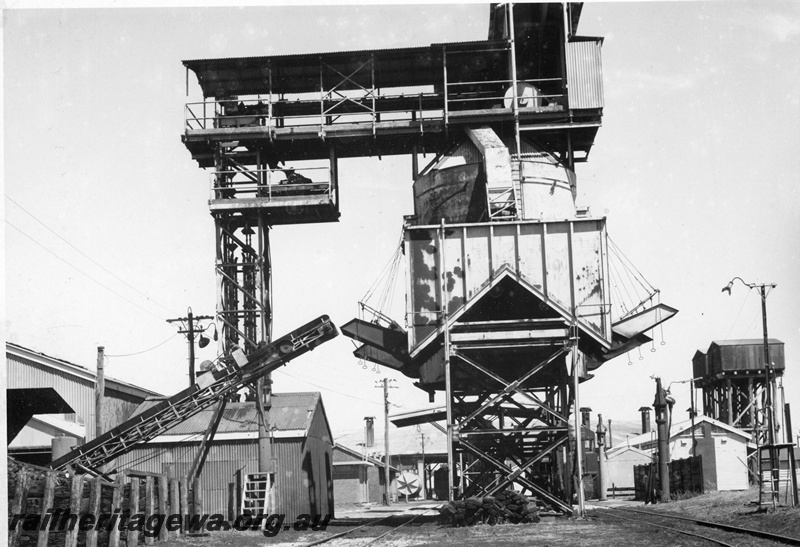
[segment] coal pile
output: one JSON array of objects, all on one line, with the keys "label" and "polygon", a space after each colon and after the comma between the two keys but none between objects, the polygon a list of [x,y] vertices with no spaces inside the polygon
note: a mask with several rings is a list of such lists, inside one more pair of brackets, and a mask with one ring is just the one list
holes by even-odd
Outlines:
[{"label": "coal pile", "polygon": [[477,524],[528,523],[539,522],[539,509],[535,502],[520,494],[511,490],[507,490],[494,496],[478,497],[473,497],[448,503],[439,510],[442,523],[456,526],[468,526]]}]

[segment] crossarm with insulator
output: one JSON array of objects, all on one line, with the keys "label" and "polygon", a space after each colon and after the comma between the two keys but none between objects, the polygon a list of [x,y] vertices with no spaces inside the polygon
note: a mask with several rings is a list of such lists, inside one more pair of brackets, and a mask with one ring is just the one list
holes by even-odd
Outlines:
[{"label": "crossarm with insulator", "polygon": [[161,402],[51,463],[52,468],[62,470],[67,468],[96,470],[132,449],[139,444],[151,440],[227,396],[319,345],[337,336],[339,331],[326,315],[315,320],[268,344],[255,350],[248,355],[235,355],[237,363],[201,376],[197,383]]}]

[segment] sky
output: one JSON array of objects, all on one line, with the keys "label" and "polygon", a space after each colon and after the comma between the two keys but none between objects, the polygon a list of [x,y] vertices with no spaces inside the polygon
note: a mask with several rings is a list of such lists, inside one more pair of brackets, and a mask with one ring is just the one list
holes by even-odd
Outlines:
[{"label": "sky", "polygon": [[[4,143],[5,339],[94,370],[98,345],[105,346],[107,375],[168,395],[187,387],[187,341],[167,319],[185,316],[189,306],[198,316],[215,313],[214,226],[207,207],[209,180],[181,143],[184,103],[201,98],[194,75],[187,77],[181,60],[417,46],[440,42],[482,40],[488,35],[488,4],[452,4],[80,9],[6,9],[3,29]],[[740,283],[729,296],[720,291],[732,277],[778,284],[768,297],[769,335],[786,343],[785,393],[797,416],[800,409],[800,196],[796,163],[800,140],[800,9],[797,2],[711,2],[589,2],[584,7],[578,34],[603,37],[604,118],[588,162],[578,166],[578,203],[607,218],[609,235],[651,284],[661,290],[663,302],[681,311],[657,332],[654,343],[604,364],[581,390],[581,404],[615,420],[638,420],[638,407],[652,405],[657,375],[677,400],[676,412],[682,420],[688,407],[692,355],[715,340],[762,337],[760,298]],[[340,164],[340,223],[278,227],[271,232],[275,337],[325,313],[339,326],[358,314],[358,303],[379,276],[400,242],[403,215],[413,213],[409,156],[343,160]],[[427,404],[427,397],[409,378],[352,357],[353,342],[341,335],[273,374],[275,392],[320,391],[335,437],[363,427],[363,416],[383,416],[381,378],[392,378],[391,413],[405,412]],[[392,314],[402,323],[402,271]],[[215,358],[215,346],[197,351],[198,361]]]}]

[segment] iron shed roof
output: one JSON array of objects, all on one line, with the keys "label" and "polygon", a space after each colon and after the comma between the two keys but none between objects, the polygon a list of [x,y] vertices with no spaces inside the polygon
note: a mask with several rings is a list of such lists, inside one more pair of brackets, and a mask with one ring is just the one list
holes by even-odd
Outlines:
[{"label": "iron shed roof", "polygon": [[[80,365],[10,342],[6,342],[6,352],[22,359],[26,358],[45,367],[51,368],[92,383],[96,383],[96,372]],[[137,397],[146,398],[152,396],[161,396],[157,392],[120,380],[105,375],[104,379],[107,390],[113,390]]]},{"label": "iron shed roof", "polygon": [[[272,405],[269,415],[270,428],[274,427],[278,431],[308,431],[321,395],[317,392],[306,392],[304,393],[277,393],[272,395]],[[216,433],[245,433],[258,431],[258,411],[255,402],[235,402],[227,404]],[[217,407],[212,406],[188,418],[163,434],[168,435],[191,435],[205,433]],[[161,397],[152,397],[141,403],[133,414],[138,415],[166,398]]]},{"label": "iron shed roof", "polygon": [[[759,339],[749,339],[727,340],[715,340],[710,343],[718,346],[734,346],[757,345],[763,345],[764,343],[763,337]],[[783,344],[783,342],[777,339],[773,338],[768,338],[768,345]]]},{"label": "iron shed roof", "polygon": [[295,93],[312,92],[319,89],[322,65],[326,65],[340,74],[331,71],[330,76],[336,80],[338,89],[354,89],[371,86],[372,82],[362,81],[357,73],[360,67],[372,57],[375,61],[375,86],[384,88],[429,85],[441,80],[444,50],[455,53],[466,52],[479,48],[484,51],[508,47],[505,40],[441,43],[420,47],[367,50],[361,50],[269,56],[184,60],[183,65],[197,75],[204,97],[232,95],[252,95],[272,93]]}]

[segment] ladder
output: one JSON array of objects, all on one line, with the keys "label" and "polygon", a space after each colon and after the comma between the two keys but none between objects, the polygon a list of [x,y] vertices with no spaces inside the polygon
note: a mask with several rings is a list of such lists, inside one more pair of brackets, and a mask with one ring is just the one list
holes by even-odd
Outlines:
[{"label": "ladder", "polygon": [[469,127],[465,129],[467,135],[482,155],[486,189],[489,221],[518,220],[517,195],[515,189],[511,157],[508,149],[500,138],[490,126],[481,126],[479,127]]},{"label": "ladder", "polygon": [[793,451],[795,445],[789,444],[780,444],[762,445],[759,449],[760,471],[759,506],[776,505],[794,506],[798,505],[796,470]]},{"label": "ladder", "polygon": [[269,514],[270,509],[269,496],[272,485],[272,476],[268,473],[258,473],[254,474],[246,474],[244,480],[240,511],[242,515],[248,514],[254,516],[265,515]]},{"label": "ladder", "polygon": [[338,335],[338,330],[327,315],[323,315],[271,343],[262,345],[246,356],[240,348],[233,352],[234,363],[223,368],[200,376],[196,384],[162,401],[111,430],[49,464],[54,470],[65,470],[71,467],[77,472],[99,474],[99,469],[130,450],[140,443],[146,442],[167,431],[178,424],[261,377]]}]

